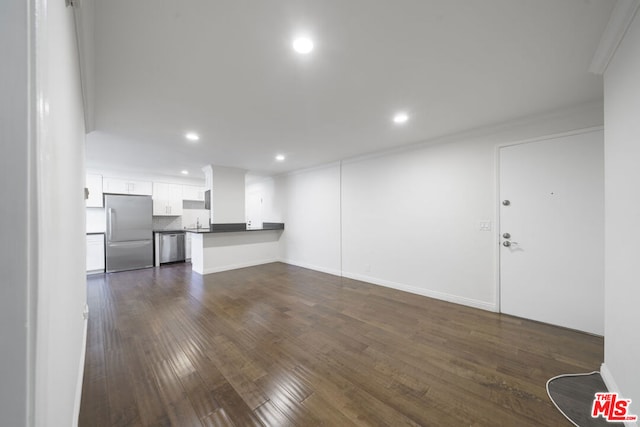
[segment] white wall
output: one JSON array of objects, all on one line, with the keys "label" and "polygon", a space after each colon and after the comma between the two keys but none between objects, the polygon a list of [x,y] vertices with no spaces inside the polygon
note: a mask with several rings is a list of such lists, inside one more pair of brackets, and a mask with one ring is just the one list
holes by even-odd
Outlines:
[{"label": "white wall", "polygon": [[343,163],[343,192],[342,220],[343,226],[343,275],[449,300],[466,299],[465,303],[494,310],[495,292],[494,233],[479,231],[479,221],[494,220],[494,195],[495,143],[490,139],[480,141],[467,141],[440,145],[357,161]]},{"label": "white wall", "polygon": [[496,149],[497,145],[578,129],[602,125],[602,104],[596,103],[569,110],[452,137],[395,151],[350,160],[320,168],[278,177],[278,190],[284,193],[285,232],[283,238],[282,259],[287,262],[460,303],[492,310],[496,309],[497,268],[496,233],[479,232],[479,221],[490,220],[495,231],[496,223]]},{"label": "white wall", "polygon": [[38,154],[36,170],[32,174],[38,185],[38,267],[36,363],[35,426],[67,426],[77,424],[83,367],[86,324],[83,315],[86,303],[85,251],[84,160],[84,119],[73,11],[61,2],[36,2],[37,27],[36,34],[37,55],[36,60],[36,93],[42,110],[37,123]]},{"label": "white wall", "polygon": [[3,240],[0,249],[0,337],[0,424],[8,426],[25,426],[32,410],[30,393],[33,386],[28,375],[32,370],[32,340],[34,327],[31,314],[34,300],[32,292],[36,283],[36,269],[35,246],[37,226],[32,210],[35,206],[35,183],[30,179],[34,156],[34,139],[29,136],[29,120],[32,110],[28,89],[30,74],[29,70],[30,58],[29,30],[31,22],[28,13],[29,2],[22,0],[5,0],[0,3],[0,83],[0,175],[0,234]]},{"label": "white wall", "polygon": [[336,163],[324,167],[300,172],[281,177],[277,181],[278,193],[282,194],[281,206],[284,213],[285,231],[283,235],[281,249],[281,258],[288,263],[339,275],[341,271],[340,218],[340,164]]},{"label": "white wall", "polygon": [[640,291],[638,265],[640,258],[640,200],[638,195],[640,186],[640,88],[638,77],[640,73],[640,16],[636,16],[605,73],[605,271],[605,362],[603,374],[610,374],[617,384],[618,391],[626,398],[632,398],[631,413],[640,415],[640,370],[637,365],[640,360],[640,341],[637,336],[640,323]]}]

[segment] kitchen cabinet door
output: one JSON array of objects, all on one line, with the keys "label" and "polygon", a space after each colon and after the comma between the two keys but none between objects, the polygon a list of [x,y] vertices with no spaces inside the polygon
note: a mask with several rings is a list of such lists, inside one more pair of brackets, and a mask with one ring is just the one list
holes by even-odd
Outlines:
[{"label": "kitchen cabinet door", "polygon": [[167,200],[169,197],[169,184],[163,183],[154,182],[153,184],[153,188],[152,195],[153,200]]},{"label": "kitchen cabinet door", "polygon": [[152,182],[131,180],[116,178],[105,178],[103,180],[103,189],[104,193],[138,195],[152,195]]},{"label": "kitchen cabinet door", "polygon": [[103,178],[103,190],[105,193],[122,194],[128,194],[128,188],[127,181],[122,179],[110,178]]},{"label": "kitchen cabinet door", "polygon": [[188,185],[183,185],[183,199],[186,200],[200,201],[204,201],[204,196],[205,188],[203,187]]},{"label": "kitchen cabinet door", "polygon": [[183,213],[182,201],[166,200],[153,200],[153,216],[181,216]]},{"label": "kitchen cabinet door", "polygon": [[169,214],[173,216],[179,216],[183,215],[183,202],[182,200],[178,200],[172,199],[169,204]]},{"label": "kitchen cabinet door", "polygon": [[179,185],[169,184],[169,199],[170,215],[183,215],[183,186]]},{"label": "kitchen cabinet door", "polygon": [[86,207],[104,207],[103,198],[103,181],[101,175],[91,174],[86,174],[86,187],[88,191],[88,197],[85,201],[86,203]]},{"label": "kitchen cabinet door", "polygon": [[179,216],[183,214],[182,197],[182,187],[181,185],[153,182],[153,216]]},{"label": "kitchen cabinet door", "polygon": [[147,195],[152,196],[152,182],[142,181],[129,181],[130,188],[129,190],[129,194],[134,195]]},{"label": "kitchen cabinet door", "polygon": [[105,269],[105,257],[104,234],[86,235],[86,270],[88,274],[97,273],[102,273]]}]

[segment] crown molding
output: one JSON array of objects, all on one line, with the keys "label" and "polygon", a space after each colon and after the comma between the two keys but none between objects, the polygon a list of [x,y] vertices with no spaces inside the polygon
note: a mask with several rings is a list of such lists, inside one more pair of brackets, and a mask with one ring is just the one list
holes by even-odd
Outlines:
[{"label": "crown molding", "polygon": [[602,75],[606,70],[618,47],[635,16],[640,6],[640,0],[617,0],[609,20],[600,40],[598,47],[593,56],[588,71],[595,74]]},{"label": "crown molding", "polygon": [[85,133],[91,132],[95,130],[95,114],[94,110],[95,92],[94,86],[95,82],[95,46],[94,35],[95,17],[94,19],[95,9],[94,0],[67,0],[67,6],[72,5],[73,9],[80,74],[80,81],[82,93],[84,111]]}]

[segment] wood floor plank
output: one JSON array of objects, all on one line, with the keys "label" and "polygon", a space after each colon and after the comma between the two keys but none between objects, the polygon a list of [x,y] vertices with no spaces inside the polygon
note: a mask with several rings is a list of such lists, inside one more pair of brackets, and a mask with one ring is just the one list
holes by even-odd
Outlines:
[{"label": "wood floor plank", "polygon": [[227,414],[223,408],[220,408],[210,415],[202,420],[205,427],[236,427],[236,425]]},{"label": "wood floor plank", "polygon": [[[105,361],[107,376],[107,396],[85,396],[83,391],[83,403],[88,404],[95,398],[101,398],[108,399],[109,404],[111,425],[116,426],[133,426],[142,425],[132,385],[135,379],[128,374],[128,363],[125,359],[121,350],[110,350],[105,352],[106,356]],[[92,417],[88,416],[85,421],[91,423]]]},{"label": "wood floor plank", "polygon": [[566,425],[566,421],[546,397],[545,380],[558,374],[598,370],[603,358],[603,338],[540,323],[453,304],[280,263],[276,263],[204,276],[193,274],[188,263],[92,277],[88,281],[89,325],[79,426],[353,426],[544,426]]},{"label": "wood floor plank", "polygon": [[263,427],[262,423],[250,407],[245,402],[242,398],[230,384],[226,384],[212,392],[214,397],[218,400],[228,416],[235,424],[248,427]]},{"label": "wood floor plank", "polygon": [[256,417],[266,426],[270,426],[289,427],[297,425],[293,421],[286,416],[284,414],[272,401],[267,401],[262,405],[254,410]]},{"label": "wood floor plank", "polygon": [[172,364],[168,361],[164,361],[151,367],[158,385],[159,393],[172,425],[177,425],[181,423],[186,426],[199,426],[202,424],[190,400],[174,370]]}]

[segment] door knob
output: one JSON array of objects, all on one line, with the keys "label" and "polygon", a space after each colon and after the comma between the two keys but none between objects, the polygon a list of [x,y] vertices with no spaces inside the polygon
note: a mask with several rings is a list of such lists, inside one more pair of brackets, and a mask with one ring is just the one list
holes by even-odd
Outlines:
[{"label": "door knob", "polygon": [[503,200],[502,203],[504,206],[508,206],[510,205],[510,201],[508,200]]},{"label": "door knob", "polygon": [[508,247],[512,246],[511,245],[511,242],[507,241],[504,241],[503,244],[503,246]]},{"label": "door knob", "polygon": [[502,236],[503,238],[508,239],[511,237],[510,233],[504,233]]}]

